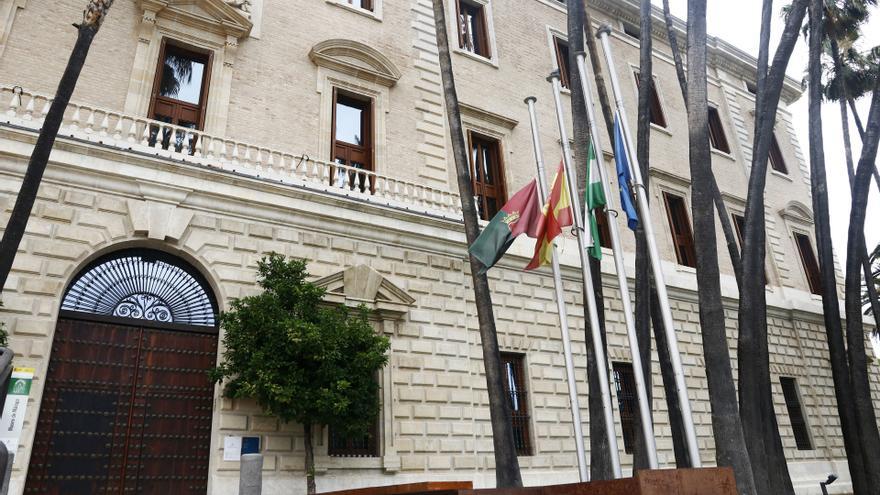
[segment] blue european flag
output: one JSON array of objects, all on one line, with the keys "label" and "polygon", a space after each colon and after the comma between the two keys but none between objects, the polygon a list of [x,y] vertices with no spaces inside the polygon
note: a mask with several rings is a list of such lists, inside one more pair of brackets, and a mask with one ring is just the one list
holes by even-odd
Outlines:
[{"label": "blue european flag", "polygon": [[615,115],[615,122],[614,153],[620,190],[621,206],[627,217],[628,227],[633,230],[637,229],[639,220],[634,206],[629,184],[631,179],[629,163],[626,152],[622,130],[619,120]]}]

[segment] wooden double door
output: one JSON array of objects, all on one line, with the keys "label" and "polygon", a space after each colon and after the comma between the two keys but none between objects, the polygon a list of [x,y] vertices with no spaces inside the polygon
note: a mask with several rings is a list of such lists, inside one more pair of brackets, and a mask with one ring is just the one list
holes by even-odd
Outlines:
[{"label": "wooden double door", "polygon": [[60,319],[56,331],[28,472],[25,493],[77,495],[108,494],[206,494],[207,488],[214,387],[207,372],[216,362],[217,334],[214,328],[191,331],[135,326],[145,322],[133,321],[133,325],[115,322]]}]

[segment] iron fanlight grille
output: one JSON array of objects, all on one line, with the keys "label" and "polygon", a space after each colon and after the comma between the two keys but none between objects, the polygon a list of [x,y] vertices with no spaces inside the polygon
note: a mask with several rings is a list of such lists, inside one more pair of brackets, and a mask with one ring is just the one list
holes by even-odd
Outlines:
[{"label": "iron fanlight grille", "polygon": [[206,288],[207,284],[200,274],[180,260],[159,251],[139,249],[120,251],[98,259],[86,268],[69,287],[62,302],[62,310],[105,316],[127,318],[185,325],[215,327],[216,323],[216,304]]}]

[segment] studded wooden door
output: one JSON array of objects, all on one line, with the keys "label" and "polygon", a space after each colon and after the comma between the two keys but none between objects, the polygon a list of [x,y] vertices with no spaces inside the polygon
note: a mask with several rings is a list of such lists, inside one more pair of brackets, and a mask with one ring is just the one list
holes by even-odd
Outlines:
[{"label": "studded wooden door", "polygon": [[25,493],[79,495],[122,493],[175,495],[206,493],[214,386],[208,379],[207,370],[216,363],[217,332],[209,327],[203,332],[143,327],[144,322],[119,323],[60,318],[57,327],[29,469]]}]

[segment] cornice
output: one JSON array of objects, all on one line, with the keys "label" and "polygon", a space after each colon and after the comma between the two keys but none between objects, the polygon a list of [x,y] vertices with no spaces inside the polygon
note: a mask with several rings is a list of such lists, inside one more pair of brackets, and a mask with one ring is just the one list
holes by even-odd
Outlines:
[{"label": "cornice", "polygon": [[394,86],[403,74],[390,59],[376,49],[362,43],[345,39],[330,39],[315,44],[308,53],[309,57],[316,65],[336,70],[362,79],[369,80],[388,87]]}]

